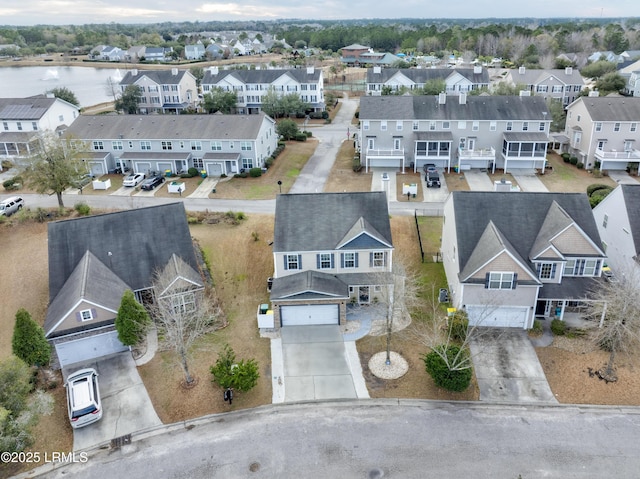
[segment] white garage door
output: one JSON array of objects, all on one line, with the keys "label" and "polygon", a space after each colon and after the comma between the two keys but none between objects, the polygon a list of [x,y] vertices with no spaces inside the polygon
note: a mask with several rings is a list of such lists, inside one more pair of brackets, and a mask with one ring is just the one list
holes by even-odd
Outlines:
[{"label": "white garage door", "polygon": [[391,159],[369,158],[369,167],[385,167],[397,169],[401,169],[402,161],[398,159]]},{"label": "white garage door", "polygon": [[495,308],[484,306],[467,306],[467,311],[470,325],[493,327],[511,327],[524,328],[526,323],[529,309],[525,307],[503,307]]},{"label": "white garage door", "polygon": [[172,171],[172,164],[170,163],[163,163],[159,162],[157,163],[158,171],[159,173],[164,175],[166,170]]},{"label": "white garage door", "polygon": [[143,162],[136,162],[135,165],[135,172],[138,173],[148,174],[151,169],[151,163]]},{"label": "white garage door", "polygon": [[298,305],[294,306],[281,306],[280,309],[281,322],[282,326],[313,325],[318,325],[339,324],[339,309],[338,305]]},{"label": "white garage door", "polygon": [[223,171],[222,164],[218,162],[210,162],[206,163],[206,170],[208,175],[211,176],[218,176],[222,175]]},{"label": "white garage door", "polygon": [[93,162],[95,163],[91,163],[91,174],[98,178],[106,173],[103,163],[99,162]]},{"label": "white garage door", "polygon": [[55,345],[57,354],[62,367],[75,363],[81,362],[98,358],[111,354],[127,351],[129,348],[125,346],[118,340],[117,331],[110,332],[66,342]]}]

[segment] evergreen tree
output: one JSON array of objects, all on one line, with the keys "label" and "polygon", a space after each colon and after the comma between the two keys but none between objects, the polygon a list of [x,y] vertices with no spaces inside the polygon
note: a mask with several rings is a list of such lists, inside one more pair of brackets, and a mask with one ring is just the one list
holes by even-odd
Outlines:
[{"label": "evergreen tree", "polygon": [[236,363],[236,359],[235,352],[227,343],[219,355],[215,365],[210,367],[210,371],[213,375],[213,382],[224,389],[231,388],[240,391],[247,391],[253,388],[257,383],[259,376],[258,366],[256,361],[252,359],[246,361],[242,360]]},{"label": "evergreen tree", "polygon": [[44,330],[32,319],[30,314],[23,307],[16,312],[16,318],[12,340],[12,348],[13,354],[22,360],[28,365],[44,366],[49,363],[51,356],[51,347],[45,337]]},{"label": "evergreen tree", "polygon": [[127,289],[124,294],[116,317],[115,324],[119,339],[124,345],[131,346],[136,344],[141,340],[147,326],[150,322],[150,317],[143,305],[137,302],[132,291]]}]

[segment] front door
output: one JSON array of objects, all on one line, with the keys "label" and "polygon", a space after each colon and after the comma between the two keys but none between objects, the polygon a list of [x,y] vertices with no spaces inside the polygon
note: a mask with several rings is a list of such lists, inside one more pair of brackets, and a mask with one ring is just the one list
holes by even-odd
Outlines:
[{"label": "front door", "polygon": [[360,286],[359,289],[359,293],[358,297],[359,301],[357,301],[361,304],[369,304],[370,300],[369,299],[369,286]]}]

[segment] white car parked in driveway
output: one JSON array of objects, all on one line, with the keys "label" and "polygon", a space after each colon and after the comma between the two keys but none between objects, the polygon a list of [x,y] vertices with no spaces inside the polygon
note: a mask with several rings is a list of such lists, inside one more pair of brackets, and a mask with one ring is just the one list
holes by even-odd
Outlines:
[{"label": "white car parked in driveway", "polygon": [[102,409],[98,384],[98,375],[94,368],[85,368],[77,371],[68,376],[65,386],[67,389],[68,409],[69,419],[73,428],[79,428],[98,421],[102,418]]},{"label": "white car parked in driveway", "polygon": [[135,173],[126,177],[123,182],[123,186],[131,187],[135,187],[145,179],[145,175],[141,173]]}]

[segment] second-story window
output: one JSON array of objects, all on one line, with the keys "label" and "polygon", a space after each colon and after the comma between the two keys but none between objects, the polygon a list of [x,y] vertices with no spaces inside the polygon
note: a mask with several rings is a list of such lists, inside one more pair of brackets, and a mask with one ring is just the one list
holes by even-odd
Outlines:
[{"label": "second-story window", "polygon": [[172,150],[172,142],[170,141],[162,141],[161,144],[163,150]]},{"label": "second-story window", "polygon": [[284,260],[285,270],[297,270],[302,269],[302,264],[301,255],[293,254],[289,254],[284,256]]},{"label": "second-story window", "polygon": [[357,268],[358,266],[358,253],[354,253],[352,252],[350,253],[342,253],[341,256],[341,264],[342,268],[348,269],[351,268]]},{"label": "second-story window", "polygon": [[93,141],[93,149],[96,150],[104,150],[104,145],[102,141]]},{"label": "second-story window", "polygon": [[516,277],[515,273],[509,272],[491,272],[487,273],[487,277],[485,287],[489,289],[512,289],[514,284],[515,277]]}]

